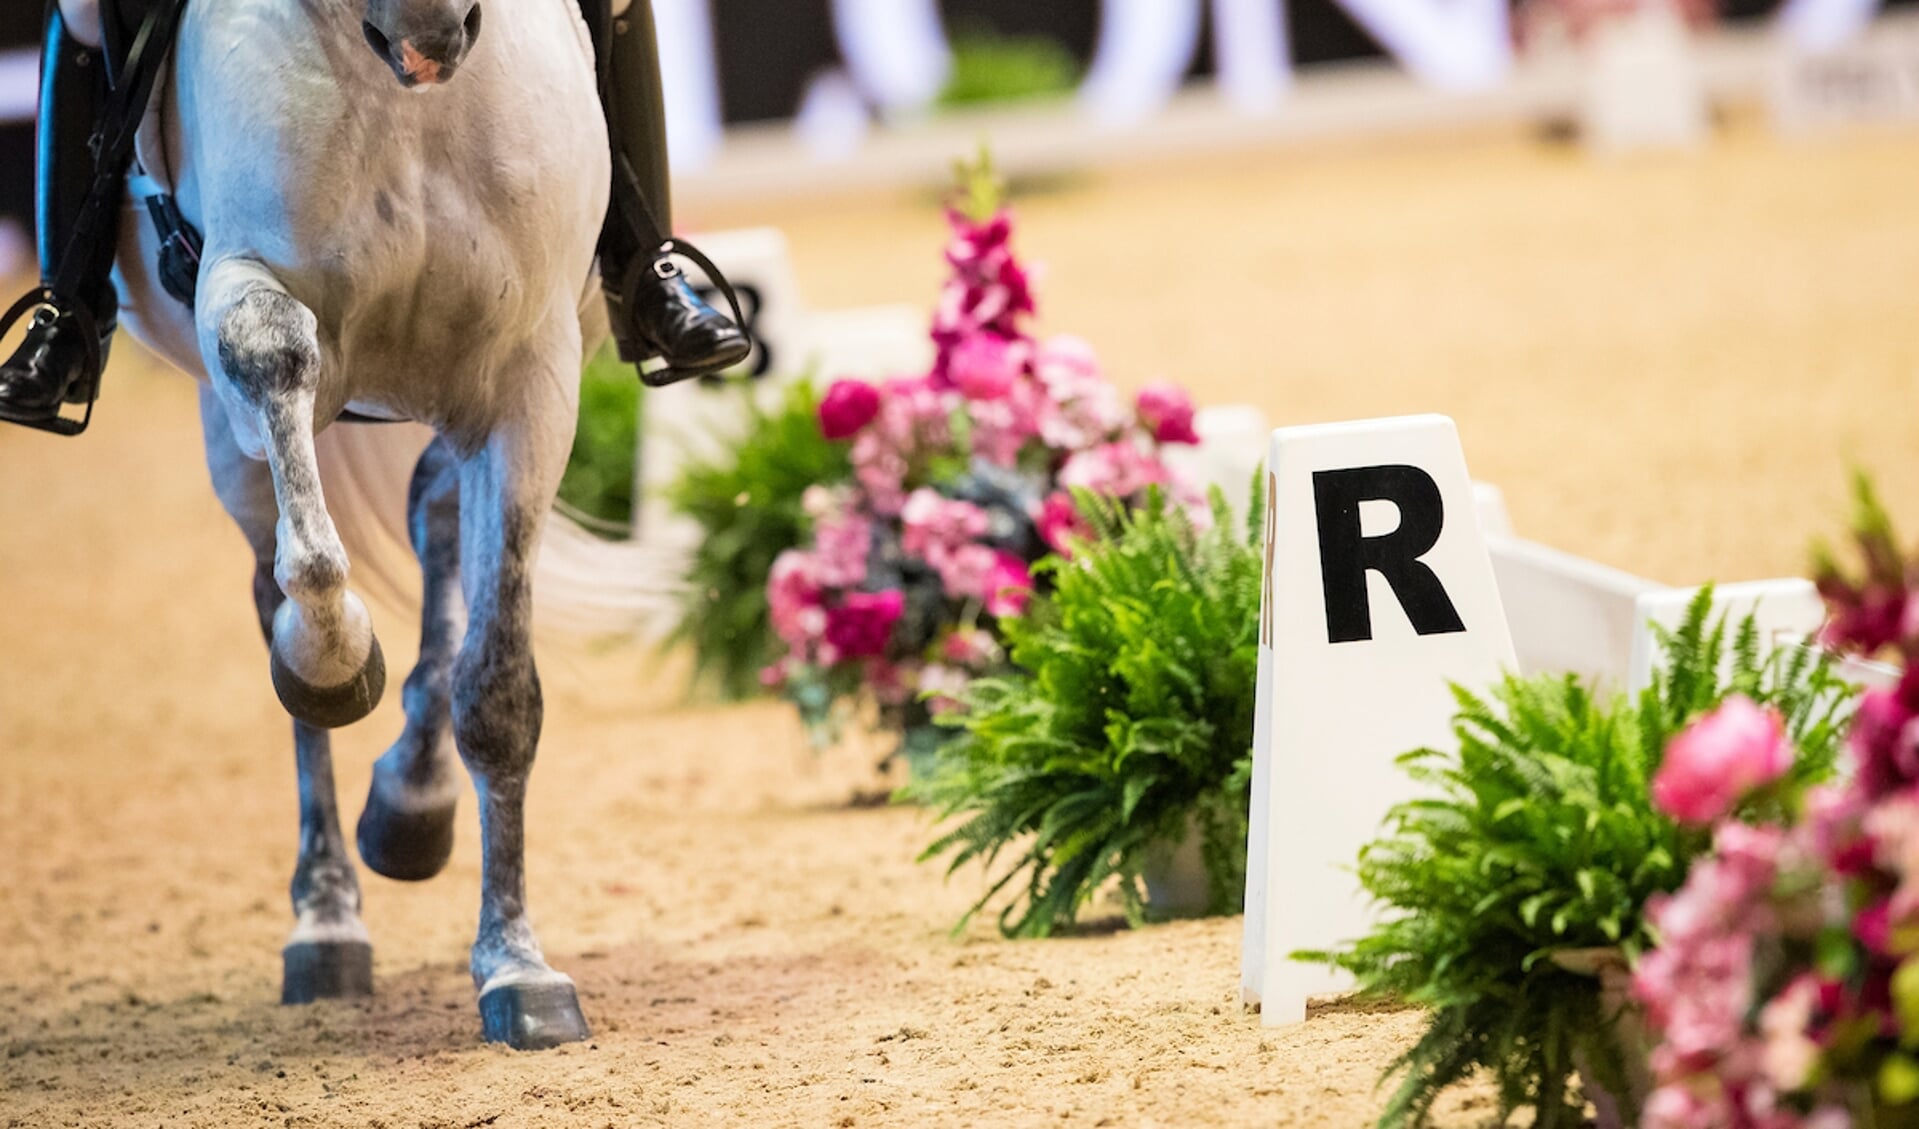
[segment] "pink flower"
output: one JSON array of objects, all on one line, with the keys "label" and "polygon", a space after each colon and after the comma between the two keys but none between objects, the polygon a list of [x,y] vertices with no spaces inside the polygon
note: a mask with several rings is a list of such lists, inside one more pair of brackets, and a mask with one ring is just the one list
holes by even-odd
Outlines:
[{"label": "pink flower", "polygon": [[1038,347],[1034,360],[1034,376],[1045,391],[1049,409],[1039,420],[1039,436],[1048,446],[1061,451],[1076,452],[1110,440],[1133,421],[1120,392],[1104,378],[1090,346],[1081,339],[1063,336],[1050,339]]},{"label": "pink flower", "polygon": [[824,632],[826,641],[845,658],[858,658],[883,655],[893,627],[904,612],[904,595],[899,589],[888,589],[877,593],[851,593],[838,606],[828,610]]},{"label": "pink flower", "polygon": [[967,668],[977,670],[997,663],[1002,658],[1002,652],[997,642],[989,632],[976,628],[954,630],[942,641],[941,654],[946,661]]},{"label": "pink flower", "polygon": [[880,657],[870,657],[864,660],[863,673],[866,686],[873,692],[876,700],[885,705],[898,705],[913,697],[914,672],[907,664],[895,663]]},{"label": "pink flower", "polygon": [[1188,394],[1178,386],[1167,382],[1156,382],[1141,390],[1137,398],[1137,406],[1141,421],[1150,431],[1158,443],[1198,444],[1200,438],[1193,427],[1194,407]]},{"label": "pink flower", "polygon": [[1012,341],[991,333],[978,333],[963,339],[955,347],[949,360],[948,375],[962,396],[971,401],[996,401],[1008,395],[1024,369],[1028,350],[1023,342]]},{"label": "pink flower", "polygon": [[985,600],[990,593],[997,561],[996,552],[988,546],[975,542],[939,542],[929,547],[925,559],[940,575],[945,592],[954,598]]},{"label": "pink flower", "polygon": [[934,695],[928,703],[929,711],[936,716],[953,712],[962,708],[960,697],[971,679],[964,670],[936,663],[927,665],[921,670],[919,678],[919,689],[921,693]]},{"label": "pink flower", "polygon": [[1668,744],[1662,764],[1652,783],[1652,798],[1662,811],[1684,823],[1707,824],[1721,817],[1748,793],[1779,778],[1790,765],[1790,753],[1777,712],[1762,708],[1743,696],[1732,696],[1713,712],[1699,719]]},{"label": "pink flower", "polygon": [[1806,796],[1803,827],[1808,834],[1812,850],[1837,876],[1850,877],[1868,874],[1875,862],[1875,845],[1870,835],[1862,833],[1862,824],[1867,814],[1868,801],[1859,789],[1827,785],[1812,789]]},{"label": "pink flower", "polygon": [[881,516],[891,516],[897,513],[904,500],[903,484],[910,468],[907,458],[873,429],[862,432],[854,442],[851,457],[856,481],[867,497],[867,501],[873,512]]},{"label": "pink flower", "polygon": [[1874,689],[1862,696],[1847,740],[1856,762],[1857,782],[1867,798],[1878,799],[1919,781],[1919,716],[1907,707],[1904,684],[1897,690]]},{"label": "pink flower", "polygon": [[1821,1049],[1810,1033],[1821,990],[1816,977],[1808,973],[1799,976],[1760,1010],[1759,1027],[1765,1041],[1763,1064],[1765,1072],[1774,1085],[1785,1092],[1805,1086],[1818,1063]]},{"label": "pink flower", "polygon": [[997,555],[994,567],[988,578],[984,604],[987,612],[997,617],[1022,615],[1032,594],[1033,584],[1032,577],[1024,561],[1010,553],[1002,552]]},{"label": "pink flower", "polygon": [[1828,648],[1870,655],[1912,634],[1909,620],[1919,605],[1905,589],[1868,585],[1856,591],[1843,587],[1835,580],[1820,585],[1832,612],[1820,635],[1820,642]]},{"label": "pink flower", "polygon": [[1043,502],[1035,519],[1038,532],[1047,545],[1063,556],[1070,555],[1072,543],[1090,536],[1092,531],[1078,512],[1070,494],[1060,491],[1049,495]]},{"label": "pink flower", "polygon": [[930,560],[942,548],[951,549],[983,536],[990,526],[990,518],[984,509],[970,502],[948,499],[929,488],[921,488],[908,497],[899,514],[903,525],[902,546],[906,551]]},{"label": "pink flower", "polygon": [[822,586],[841,589],[857,587],[866,579],[868,562],[872,541],[870,520],[856,513],[820,519],[816,525],[814,550],[816,579]]},{"label": "pink flower", "polygon": [[1086,489],[1117,498],[1129,498],[1152,485],[1165,483],[1168,479],[1167,469],[1157,458],[1130,442],[1122,441],[1107,444],[1074,454],[1060,470],[1057,481],[1061,487]]},{"label": "pink flower", "polygon": [[1708,1129],[1721,1123],[1715,1118],[1716,1111],[1707,1106],[1701,1096],[1684,1085],[1674,1084],[1660,1087],[1650,1095],[1642,1112],[1642,1123],[1646,1129]]},{"label": "pink flower", "polygon": [[837,441],[850,438],[867,426],[880,411],[880,391],[864,381],[842,379],[834,382],[821,402],[818,411],[822,434],[828,439]]},{"label": "pink flower", "polygon": [[768,586],[769,617],[776,634],[795,651],[801,651],[825,629],[825,617],[820,606],[821,592],[811,555],[801,550],[788,549],[777,557],[769,573]]},{"label": "pink flower", "polygon": [[1853,935],[1870,951],[1883,955],[1889,952],[1892,928],[1891,899],[1879,899],[1864,907],[1855,914],[1851,926]]},{"label": "pink flower", "polygon": [[997,466],[1014,467],[1027,443],[1041,434],[1043,420],[1055,410],[1042,387],[1035,381],[1023,377],[1013,382],[1006,395],[996,400],[969,402],[972,426],[973,455]]},{"label": "pink flower", "polygon": [[954,274],[943,289],[935,311],[932,336],[939,352],[931,377],[934,387],[952,387],[957,381],[952,368],[957,347],[977,334],[989,333],[1008,340],[1024,339],[1021,320],[1035,310],[1030,277],[1011,251],[1011,214],[1003,210],[984,223],[976,223],[958,210],[949,210],[947,218],[954,234],[946,253]]}]

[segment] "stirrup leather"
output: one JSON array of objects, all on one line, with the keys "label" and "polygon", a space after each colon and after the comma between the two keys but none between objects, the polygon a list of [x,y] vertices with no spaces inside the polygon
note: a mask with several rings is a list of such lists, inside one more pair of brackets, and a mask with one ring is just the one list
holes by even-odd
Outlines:
[{"label": "stirrup leather", "polygon": [[74,318],[86,348],[87,369],[92,375],[79,390],[85,398],[75,402],[84,404],[84,414],[77,419],[58,413],[41,420],[7,418],[7,422],[67,437],[77,436],[86,430],[90,422],[99,388],[99,375],[104,365],[98,323],[91,313],[79,303],[61,303],[52,290],[42,287],[27,294],[0,316],[0,338],[4,338],[13,327],[29,315],[43,324],[64,316]]}]

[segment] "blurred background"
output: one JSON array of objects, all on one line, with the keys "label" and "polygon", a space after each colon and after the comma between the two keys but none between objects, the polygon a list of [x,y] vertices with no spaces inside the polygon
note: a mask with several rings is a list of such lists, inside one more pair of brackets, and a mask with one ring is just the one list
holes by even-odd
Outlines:
[{"label": "blurred background", "polygon": [[[1577,23],[1634,9],[1633,0],[1524,0],[1509,12],[1501,0],[1062,0],[1039,5],[1012,0],[654,0],[667,59],[676,158],[683,173],[722,163],[727,129],[792,130],[809,140],[815,159],[845,158],[876,122],[909,128],[944,110],[1078,90],[1096,118],[1111,124],[1137,124],[1166,108],[1178,89],[1217,84],[1241,112],[1275,112],[1294,76],[1307,78],[1359,62],[1393,58],[1436,90],[1487,90],[1514,79],[1513,43],[1542,8]],[[0,10],[0,215],[22,223],[30,216],[31,125],[41,0],[20,0]],[[1734,32],[1784,24],[1802,46],[1825,51],[1859,35],[1879,8],[1904,8],[1912,0],[1722,0],[1710,17]]]}]

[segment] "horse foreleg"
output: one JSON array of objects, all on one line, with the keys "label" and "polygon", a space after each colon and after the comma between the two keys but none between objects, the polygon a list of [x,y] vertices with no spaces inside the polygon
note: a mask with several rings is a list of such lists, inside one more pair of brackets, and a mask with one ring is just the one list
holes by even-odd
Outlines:
[{"label": "horse foreleg", "polygon": [[348,560],[324,503],[314,444],[315,402],[322,371],[315,315],[292,297],[261,262],[231,257],[218,260],[203,276],[197,313],[202,349],[239,442],[259,447],[269,466],[278,513],[274,582],[287,599],[276,609],[269,648],[273,683],[286,709],[297,719],[322,728],[341,727],[363,718],[377,705],[384,687],[384,663],[366,606],[347,587]]},{"label": "horse foreleg", "polygon": [[567,455],[577,403],[578,339],[574,336],[564,357],[547,357],[525,376],[525,395],[542,399],[496,430],[461,468],[461,574],[471,620],[453,674],[453,714],[456,742],[477,791],[483,838],[482,901],[478,934],[470,956],[486,1038],[522,1049],[545,1048],[589,1035],[571,979],[548,967],[527,915],[524,867],[524,802],[542,721],[542,698],[531,646],[531,576],[543,519],[553,500]]},{"label": "horse foreleg", "polygon": [[405,728],[395,744],[378,760],[356,834],[361,858],[373,871],[396,880],[421,881],[438,874],[450,857],[459,787],[450,733],[450,683],[463,615],[459,591],[459,463],[446,442],[437,440],[420,456],[409,491],[408,510],[410,538],[423,572],[422,619],[419,658],[403,689]]},{"label": "horse foreleg", "polygon": [[[296,720],[294,734],[299,793],[300,830],[298,859],[289,891],[297,921],[283,951],[283,1003],[304,1003],[317,999],[370,994],[372,988],[371,945],[360,915],[360,892],[339,824],[328,732]],[[285,599],[273,577],[278,510],[268,466],[243,454],[235,442],[227,413],[210,388],[203,388],[201,404],[209,468],[217,496],[249,541],[255,554],[254,601],[261,629],[270,642],[276,613]]]}]

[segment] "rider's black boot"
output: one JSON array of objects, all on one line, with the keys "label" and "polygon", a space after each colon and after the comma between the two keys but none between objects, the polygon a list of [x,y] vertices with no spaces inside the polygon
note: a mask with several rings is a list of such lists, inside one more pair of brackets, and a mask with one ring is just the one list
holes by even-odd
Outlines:
[{"label": "rider's black boot", "polygon": [[26,339],[0,367],[0,419],[66,434],[76,434],[85,423],[61,416],[63,404],[91,404],[107,354],[117,305],[110,275],[118,236],[118,208],[107,209],[104,222],[83,224],[82,207],[97,171],[89,140],[108,98],[105,57],[69,36],[56,6],[50,3],[42,67],[41,106],[38,122],[37,239],[43,286],[14,307],[14,317],[28,317]]},{"label": "rider's black boot", "polygon": [[672,239],[667,145],[657,43],[650,0],[635,0],[617,21],[609,15],[609,0],[580,0],[595,39],[601,97],[608,118],[614,166],[612,201],[599,246],[601,273],[613,333],[622,359],[637,365],[657,357],[665,364],[653,372],[641,369],[642,380],[655,387],[735,367],[747,358],[751,345],[741,326],[713,308],[694,291],[674,259],[679,254],[694,260],[732,298],[719,273],[691,245]]}]

